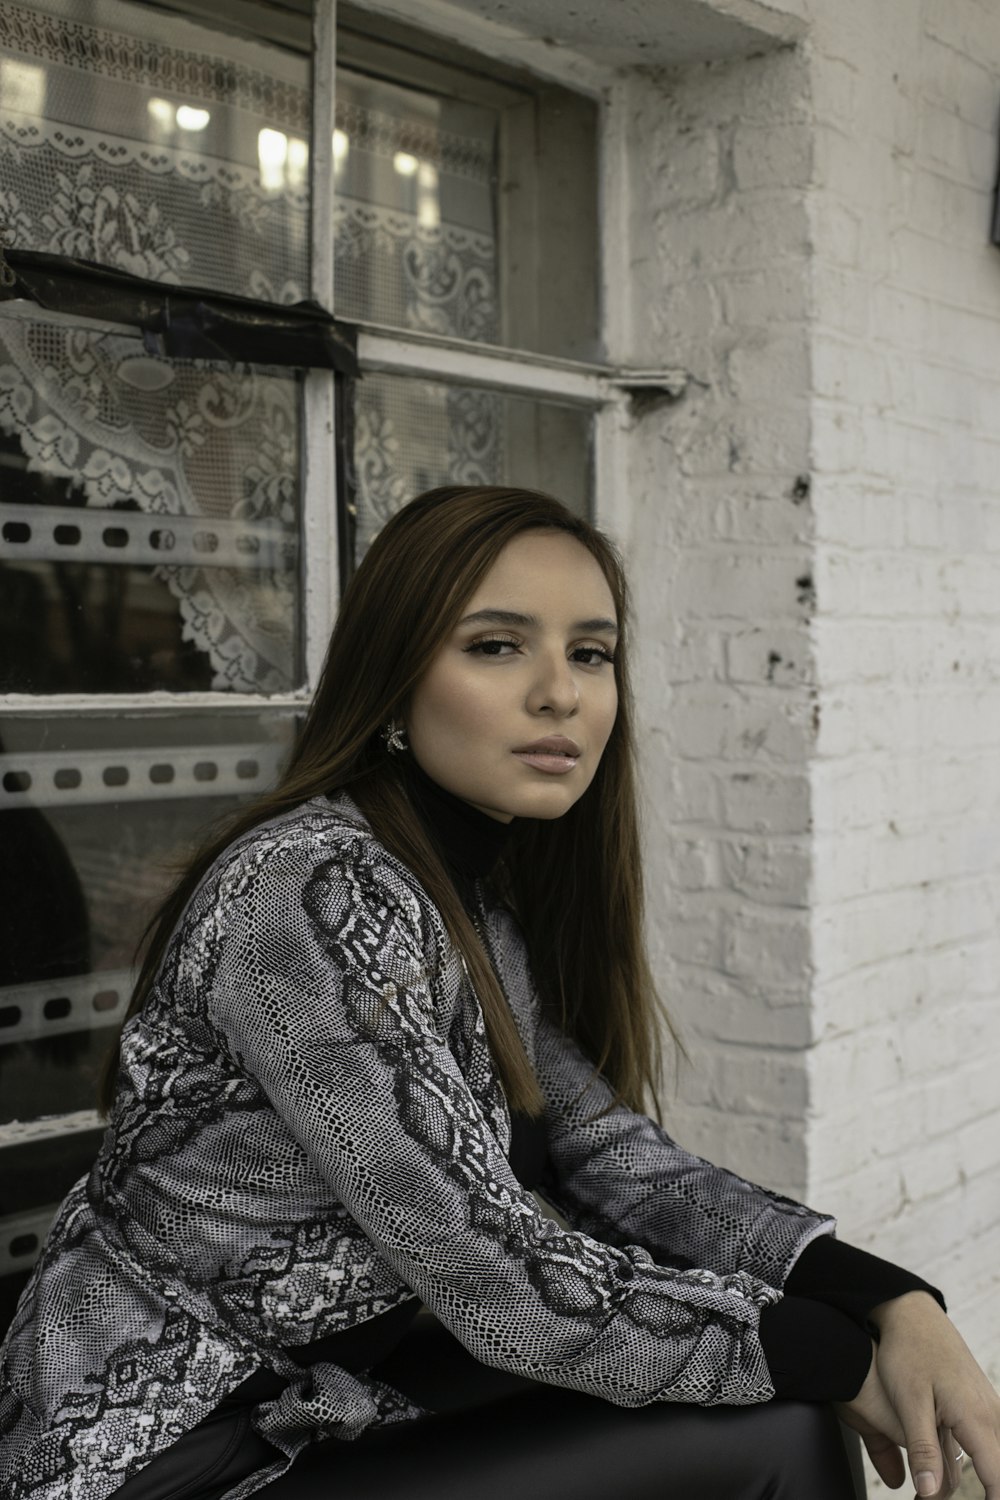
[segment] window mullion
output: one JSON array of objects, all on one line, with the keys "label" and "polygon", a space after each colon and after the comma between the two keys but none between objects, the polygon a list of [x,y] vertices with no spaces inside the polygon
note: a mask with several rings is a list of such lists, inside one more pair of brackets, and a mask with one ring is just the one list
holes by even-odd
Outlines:
[{"label": "window mullion", "polygon": [[152,717],[165,711],[206,711],[221,715],[263,711],[287,715],[300,713],[307,700],[305,691],[267,696],[234,692],[196,691],[176,693],[160,690],[146,692],[120,693],[41,694],[13,693],[0,696],[0,714],[22,718],[32,718],[70,715],[74,717],[120,715],[132,716],[148,711]]},{"label": "window mullion", "polygon": [[362,369],[476,386],[530,397],[547,398],[569,404],[598,407],[610,398],[609,380],[613,372],[598,367],[533,357],[525,353],[458,340],[414,338],[410,333],[360,329],[357,352]]},{"label": "window mullion", "polygon": [[[316,688],[338,600],[338,539],[336,519],[336,473],[335,469],[336,421],[335,380],[332,371],[310,370],[305,374],[303,394],[303,475],[302,498],[303,620],[305,682],[310,693]],[[311,179],[311,296],[329,312],[334,308],[334,265],[333,212],[334,172],[333,146],[336,49],[336,0],[316,0],[314,16],[313,113],[310,163]]]}]

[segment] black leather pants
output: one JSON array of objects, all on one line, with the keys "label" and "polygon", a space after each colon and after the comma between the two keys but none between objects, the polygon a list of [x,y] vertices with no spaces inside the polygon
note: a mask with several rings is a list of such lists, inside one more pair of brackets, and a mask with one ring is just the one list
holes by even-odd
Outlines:
[{"label": "black leather pants", "polygon": [[[831,1408],[823,1404],[780,1401],[744,1408],[658,1404],[630,1411],[595,1398],[508,1376],[477,1364],[438,1323],[423,1320],[377,1373],[435,1412],[434,1416],[367,1434],[351,1444],[330,1440],[305,1452],[286,1474],[257,1491],[262,1500],[509,1500],[736,1500],[863,1500],[865,1492],[857,1441],[844,1434]],[[115,1493],[114,1500],[218,1500],[242,1478],[273,1461],[276,1453],[249,1428],[249,1406],[230,1401]]]}]

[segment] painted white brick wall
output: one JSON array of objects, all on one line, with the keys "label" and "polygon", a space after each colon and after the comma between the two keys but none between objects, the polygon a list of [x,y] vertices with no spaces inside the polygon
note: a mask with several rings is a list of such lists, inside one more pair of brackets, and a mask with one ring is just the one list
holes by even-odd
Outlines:
[{"label": "painted white brick wall", "polygon": [[837,1212],[846,1236],[905,1262],[946,1286],[956,1319],[995,1378],[1000,1372],[1000,252],[988,244],[1000,98],[1000,8],[986,0],[795,0],[778,8],[809,20],[805,46],[724,63],[689,67],[623,83],[631,131],[632,316],[626,358],[687,366],[695,379],[682,402],[637,416],[630,435],[632,556],[640,624],[638,688],[644,740],[652,938],[659,980],[692,1052],[667,1115],[695,1148]]},{"label": "painted white brick wall", "polygon": [[[834,1205],[857,1240],[914,1266],[947,1289],[953,1316],[996,1379],[1000,1369],[1000,754],[1000,252],[989,245],[1000,96],[1000,11],[974,0],[871,6],[849,0],[816,9],[810,53],[815,105],[816,172],[809,202],[814,229],[812,498],[816,531],[817,614],[813,633],[820,724],[812,766],[814,831],[812,916],[813,1022],[807,1155],[811,1197]],[[856,240],[839,232],[846,214],[859,221]]]},{"label": "painted white brick wall", "polygon": [[688,68],[625,83],[631,147],[632,343],[615,352],[640,363],[682,363],[693,375],[689,392],[678,405],[636,416],[630,436],[631,529],[638,632],[638,682],[646,776],[650,927],[658,978],[691,1055],[666,1110],[673,1129],[708,1155],[792,1192],[803,1192],[807,1177],[808,1044],[810,1037],[810,759],[813,749],[814,676],[811,641],[813,526],[809,499],[810,261],[808,193],[813,171],[807,61],[801,53],[773,51],[748,61]]}]

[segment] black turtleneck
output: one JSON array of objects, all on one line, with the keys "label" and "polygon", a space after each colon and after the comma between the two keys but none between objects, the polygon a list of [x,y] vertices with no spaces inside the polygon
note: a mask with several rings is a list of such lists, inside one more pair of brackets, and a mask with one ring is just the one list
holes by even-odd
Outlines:
[{"label": "black turtleneck", "polygon": [[491,817],[442,787],[425,773],[410,756],[405,770],[407,791],[427,833],[443,858],[465,907],[471,913],[474,908],[474,883],[492,873],[509,841],[514,827],[514,820],[504,821]]}]

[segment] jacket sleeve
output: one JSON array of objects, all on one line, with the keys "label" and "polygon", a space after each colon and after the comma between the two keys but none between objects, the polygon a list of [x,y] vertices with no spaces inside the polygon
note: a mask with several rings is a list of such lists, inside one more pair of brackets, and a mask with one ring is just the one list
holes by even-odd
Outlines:
[{"label": "jacket sleeve", "polygon": [[571,1225],[611,1244],[640,1244],[661,1264],[702,1267],[719,1275],[743,1272],[781,1289],[800,1252],[817,1236],[834,1232],[835,1221],[688,1153],[651,1119],[614,1103],[611,1088],[559,1028],[543,1018],[538,1021],[535,1064],[546,1101],[550,1173],[541,1190]]},{"label": "jacket sleeve", "polygon": [[435,1019],[434,990],[420,939],[420,909],[361,860],[340,855],[325,861],[288,848],[257,862],[217,898],[224,915],[208,983],[208,1016],[222,1047],[252,1076],[380,1254],[479,1361],[551,1383],[587,1391],[628,1407],[665,1399],[702,1404],[759,1402],[774,1394],[757,1332],[760,1310],[778,1294],[742,1270],[730,1275],[659,1267],[639,1245],[612,1246],[556,1225],[519,1186]]}]

